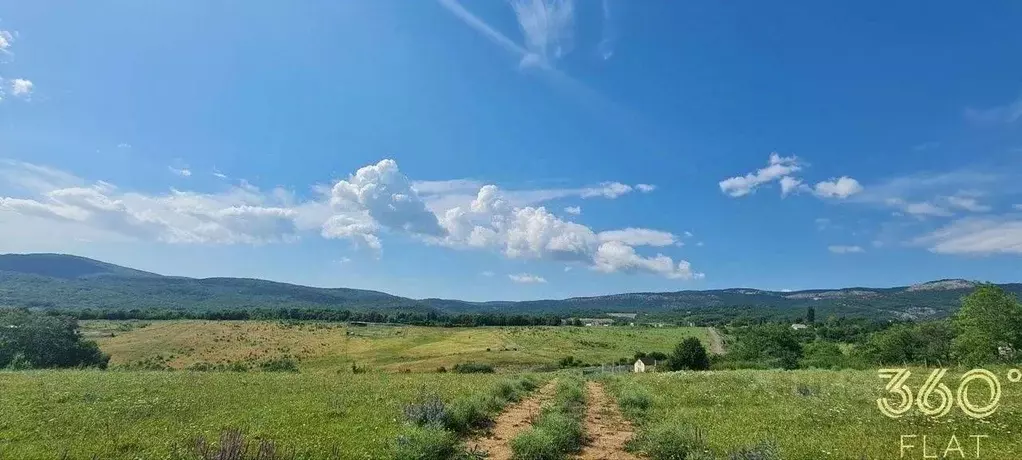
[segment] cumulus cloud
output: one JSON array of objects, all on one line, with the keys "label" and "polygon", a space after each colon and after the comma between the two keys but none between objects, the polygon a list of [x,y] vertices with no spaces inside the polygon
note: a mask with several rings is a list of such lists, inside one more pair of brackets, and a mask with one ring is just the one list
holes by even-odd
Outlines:
[{"label": "cumulus cloud", "polygon": [[627,228],[620,230],[613,230],[600,232],[598,236],[601,242],[617,241],[632,246],[670,246],[678,243],[677,237],[672,233],[649,229],[641,228]]},{"label": "cumulus cloud", "polygon": [[593,265],[594,270],[608,273],[617,272],[643,272],[656,273],[671,279],[685,279],[702,278],[704,274],[692,272],[689,262],[682,260],[675,265],[670,257],[660,254],[650,258],[646,258],[637,254],[634,248],[622,242],[616,241],[609,241],[600,245],[594,258]]},{"label": "cumulus cloud", "polygon": [[1022,220],[1015,219],[971,218],[965,218],[953,222],[926,235],[917,238],[912,242],[917,245],[927,246],[931,252],[943,254],[978,255],[1007,254],[1022,255]]},{"label": "cumulus cloud", "polygon": [[0,30],[0,53],[8,53],[14,40],[14,36],[11,32],[4,30]]},{"label": "cumulus cloud", "polygon": [[838,254],[843,254],[860,253],[864,252],[863,248],[859,246],[837,245],[828,246],[828,250],[833,253]]},{"label": "cumulus cloud", "polygon": [[[646,258],[639,255],[629,243],[636,245],[668,245],[677,241],[673,234],[645,229],[626,229],[599,235],[588,227],[559,218],[542,207],[517,207],[506,200],[500,189],[491,184],[481,188],[475,200],[468,207],[456,207],[445,212],[440,221],[447,231],[447,237],[438,240],[439,244],[455,247],[499,250],[508,258],[553,260],[566,262],[587,263],[603,272],[640,272],[660,274],[673,278],[693,278],[695,274],[679,275],[681,267],[689,267],[686,261],[673,262],[670,257],[658,254],[656,258]],[[621,247],[626,247],[627,257],[620,257]],[[671,267],[670,271],[664,268],[665,259]],[[600,256],[600,248],[612,244],[603,249],[604,253]]]},{"label": "cumulus cloud", "polygon": [[26,79],[16,78],[11,81],[11,91],[12,95],[19,97],[25,98],[31,95],[33,91],[34,85],[32,81]]},{"label": "cumulus cloud", "polygon": [[790,194],[790,193],[798,191],[803,184],[801,180],[790,176],[785,176],[780,179],[781,192],[782,198]]},{"label": "cumulus cloud", "polygon": [[578,206],[570,206],[564,208],[564,212],[574,215],[580,215],[581,213],[581,208]]},{"label": "cumulus cloud", "polygon": [[860,192],[864,189],[857,180],[843,175],[842,177],[828,181],[818,182],[814,187],[813,191],[815,195],[824,198],[834,198],[843,199]]},{"label": "cumulus cloud", "polygon": [[547,283],[546,279],[540,276],[535,275],[526,273],[522,273],[518,274],[512,274],[508,275],[509,279],[515,283],[524,284],[536,284]]},{"label": "cumulus cloud", "polygon": [[332,187],[330,203],[333,207],[341,211],[364,211],[371,218],[387,229],[409,233],[443,237],[445,230],[439,225],[436,215],[429,211],[412,186],[410,180],[399,171],[396,161],[386,158],[376,164],[361,168],[347,179],[339,181]]},{"label": "cumulus cloud", "polygon": [[655,190],[657,186],[650,184],[636,184],[635,188],[641,192],[645,193],[649,193]]},{"label": "cumulus cloud", "polygon": [[782,178],[803,169],[796,156],[782,157],[776,153],[772,153],[769,158],[769,163],[766,167],[745,175],[732,177],[719,182],[718,184],[722,192],[733,197],[741,197],[752,193],[759,186]]}]

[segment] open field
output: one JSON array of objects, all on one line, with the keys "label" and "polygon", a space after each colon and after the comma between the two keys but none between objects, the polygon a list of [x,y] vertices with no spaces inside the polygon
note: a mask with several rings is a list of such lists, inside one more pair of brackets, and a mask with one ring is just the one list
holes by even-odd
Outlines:
[{"label": "open field", "polygon": [[187,452],[194,438],[202,436],[215,441],[224,428],[242,429],[248,437],[269,439],[285,450],[295,449],[300,458],[327,458],[335,452],[339,458],[381,458],[395,440],[402,422],[402,406],[425,392],[435,392],[446,399],[486,390],[504,377],[491,374],[365,374],[324,375],[283,373],[66,371],[0,372],[0,458],[58,458],[66,452],[72,458],[168,458],[175,450]]},{"label": "open field", "polygon": [[253,362],[275,357],[292,356],[301,359],[301,371],[335,371],[350,368],[352,361],[371,370],[396,371],[433,371],[442,366],[450,369],[454,364],[471,361],[492,364],[502,371],[540,368],[554,366],[560,358],[570,355],[586,363],[606,363],[633,356],[636,351],[655,351],[668,352],[685,337],[695,336],[708,343],[706,328],[594,327],[498,327],[446,328],[378,325],[353,327],[338,323],[286,323],[278,321],[82,321],[81,326],[86,337],[97,341],[101,349],[112,356],[111,364],[116,366],[159,358],[172,368],[184,368],[199,363]]},{"label": "open field", "polygon": [[[885,381],[878,378],[877,370],[822,371],[818,370],[784,371],[746,370],[615,376],[607,381],[616,393],[633,399],[637,391],[644,393],[652,403],[641,419],[640,431],[652,432],[671,425],[698,429],[710,450],[720,458],[735,450],[767,441],[775,443],[783,460],[922,458],[922,436],[927,435],[927,455],[944,451],[955,434],[965,455],[952,451],[947,458],[976,458],[976,440],[969,435],[988,435],[981,442],[980,459],[1020,458],[1022,443],[1022,384],[1007,382],[1005,369],[996,370],[1001,382],[1003,394],[997,413],[984,420],[969,419],[956,405],[944,418],[931,419],[915,412],[897,420],[881,415],[876,404],[877,397],[892,396],[883,392]],[[989,390],[978,381],[969,394],[974,405],[985,405]],[[951,370],[944,381],[954,391],[957,387],[962,370]],[[919,435],[905,442],[916,446],[902,457],[899,448],[902,435]],[[927,373],[919,369],[908,383],[917,391]]]}]

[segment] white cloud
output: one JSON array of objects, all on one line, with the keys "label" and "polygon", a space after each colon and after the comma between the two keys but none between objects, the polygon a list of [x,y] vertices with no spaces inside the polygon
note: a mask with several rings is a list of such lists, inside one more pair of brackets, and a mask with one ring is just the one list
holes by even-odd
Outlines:
[{"label": "white cloud", "polygon": [[[31,198],[0,197],[0,227],[34,225],[65,229],[65,236],[88,231],[91,240],[105,239],[110,240],[126,239],[156,241],[174,244],[257,244],[292,241],[297,238],[294,221],[295,210],[270,204],[270,199],[256,190],[232,189],[220,194],[200,194],[173,190],[166,195],[148,195],[120,191],[111,184],[99,180],[91,185],[65,186],[37,192]],[[7,162],[8,167],[19,168],[24,176],[42,176],[30,184],[43,184],[57,175],[45,167]],[[0,238],[9,236],[0,231]]]},{"label": "white cloud", "polygon": [[536,284],[547,283],[546,279],[540,276],[535,275],[526,273],[522,273],[518,274],[512,274],[508,275],[509,279],[515,283],[524,284]]},{"label": "white cloud", "polygon": [[747,195],[755,191],[758,186],[780,179],[802,169],[797,157],[782,157],[776,153],[771,153],[768,166],[753,173],[729,178],[719,182],[719,186],[722,192],[733,197],[739,197]]},{"label": "white cloud", "polygon": [[986,205],[980,204],[976,198],[964,196],[952,196],[946,198],[946,200],[950,206],[974,212],[986,212],[991,210],[991,207]]},{"label": "white cloud", "polygon": [[660,254],[650,258],[646,258],[637,254],[634,248],[618,241],[609,241],[600,245],[593,261],[593,269],[599,271],[607,273],[618,272],[643,272],[656,273],[671,279],[696,279],[703,278],[704,274],[692,272],[689,262],[682,260],[675,265],[670,257]]},{"label": "white cloud", "polygon": [[337,211],[348,212],[365,211],[368,216],[385,228],[408,233],[435,236],[444,236],[445,230],[439,225],[436,215],[429,211],[412,186],[410,181],[399,170],[395,160],[385,159],[376,164],[361,168],[347,179],[339,181],[332,187],[330,203]]},{"label": "white cloud", "polygon": [[168,166],[168,170],[172,173],[179,176],[184,177],[190,177],[192,174],[191,170],[187,168],[175,168],[171,166]]},{"label": "white cloud", "polygon": [[825,230],[831,227],[832,223],[830,219],[826,218],[816,218],[814,221],[818,230]]},{"label": "white cloud", "polygon": [[622,230],[613,230],[600,232],[598,236],[601,242],[617,241],[632,246],[668,246],[678,243],[677,237],[672,233],[649,229],[641,228],[627,228]]},{"label": "white cloud", "polygon": [[682,233],[685,238],[690,238],[694,236],[692,232],[688,231],[686,231]]},{"label": "white cloud", "polygon": [[218,178],[221,179],[228,179],[228,176],[220,171],[218,169],[214,168],[212,174],[213,176]]},{"label": "white cloud", "polygon": [[491,277],[495,276],[495,273],[491,271],[484,271],[479,274],[485,277]]},{"label": "white cloud", "polygon": [[9,53],[9,50],[14,40],[14,37],[11,32],[4,30],[0,30],[0,53]]},{"label": "white cloud", "polygon": [[118,150],[119,149],[126,150],[132,148],[132,145],[128,143],[121,143],[117,145]]},{"label": "white cloud", "polygon": [[843,254],[860,253],[865,252],[863,248],[859,246],[833,245],[828,246],[828,250],[833,253],[838,254]]},{"label": "white cloud", "polygon": [[26,79],[16,78],[11,81],[11,93],[15,96],[26,98],[31,95],[33,91],[34,85],[32,81]]},{"label": "white cloud", "polygon": [[630,193],[633,189],[631,186],[617,182],[604,182],[598,187],[594,187],[581,190],[580,195],[583,198],[601,197],[609,199],[614,199],[625,194]]},{"label": "white cloud", "polygon": [[655,190],[657,186],[650,184],[637,184],[636,183],[635,188],[641,192],[645,193],[649,193]]},{"label": "white cloud", "polygon": [[1011,254],[1022,255],[1022,220],[1013,219],[967,218],[955,221],[941,228],[914,240],[914,244],[927,246],[931,252],[945,254],[980,255],[1003,254]]},{"label": "white cloud", "polygon": [[966,109],[965,114],[966,118],[974,122],[987,124],[1000,123],[1014,123],[1022,118],[1022,96],[1007,105],[984,109],[978,109],[970,108]]},{"label": "white cloud", "polygon": [[1013,207],[1014,209],[1022,211],[1022,204],[1014,204]]},{"label": "white cloud", "polygon": [[814,194],[823,198],[834,198],[843,199],[860,192],[864,189],[857,180],[843,175],[842,177],[828,181],[823,181],[816,184],[813,190]]},{"label": "white cloud", "polygon": [[574,33],[574,16],[575,12],[573,0],[509,0],[516,15],[519,25],[524,37],[524,41],[527,52],[522,61],[523,66],[530,65],[545,64],[561,58],[566,55],[572,50]]},{"label": "white cloud", "polygon": [[612,9],[610,5],[611,0],[602,0],[602,17],[603,21],[602,26],[602,37],[598,47],[599,55],[605,60],[610,59],[614,53],[614,47],[617,37],[617,29],[616,24],[612,17]]},{"label": "white cloud", "polygon": [[581,213],[581,208],[578,206],[570,206],[564,208],[564,212],[574,215],[580,215]]},{"label": "white cloud", "polygon": [[458,192],[474,192],[484,185],[482,182],[471,179],[454,179],[450,180],[418,181],[412,181],[412,188],[423,197],[430,195],[440,195]]},{"label": "white cloud", "polygon": [[333,215],[322,224],[321,234],[324,238],[333,239],[348,239],[359,245],[378,252],[382,249],[382,243],[375,234],[379,230],[379,226],[371,217],[364,213],[360,214],[344,215]]},{"label": "white cloud", "polygon": [[885,202],[889,205],[897,208],[906,213],[916,217],[947,217],[953,215],[951,211],[930,202],[908,202],[899,198],[890,198]]},{"label": "white cloud", "polygon": [[780,179],[781,191],[782,198],[793,192],[798,191],[803,184],[802,180],[789,176],[785,176]]}]

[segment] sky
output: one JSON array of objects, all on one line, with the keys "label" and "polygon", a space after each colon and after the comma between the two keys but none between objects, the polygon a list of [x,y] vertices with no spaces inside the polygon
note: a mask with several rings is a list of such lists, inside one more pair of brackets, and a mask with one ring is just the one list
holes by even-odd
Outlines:
[{"label": "sky", "polygon": [[1022,2],[823,2],[560,0],[360,0],[293,2],[104,0],[54,3],[0,0],[0,253],[53,252],[74,254],[169,275],[253,277],[316,286],[373,289],[405,296],[475,300],[560,298],[626,292],[746,287],[772,290],[903,285],[945,278],[1022,282],[1022,20]]}]

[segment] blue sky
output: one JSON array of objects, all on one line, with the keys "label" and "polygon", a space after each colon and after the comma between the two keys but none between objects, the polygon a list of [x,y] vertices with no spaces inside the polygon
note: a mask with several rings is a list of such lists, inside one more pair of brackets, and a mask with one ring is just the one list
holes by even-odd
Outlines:
[{"label": "blue sky", "polygon": [[52,3],[0,1],[0,252],[68,252],[171,275],[256,277],[311,285],[367,288],[416,297],[527,299],[637,291],[749,287],[772,289],[899,285],[950,277],[1000,281],[1022,281],[1022,39],[1017,33],[1022,7],[1018,2],[892,4],[885,2],[667,2],[524,0],[277,2],[65,2],[56,15]]}]

